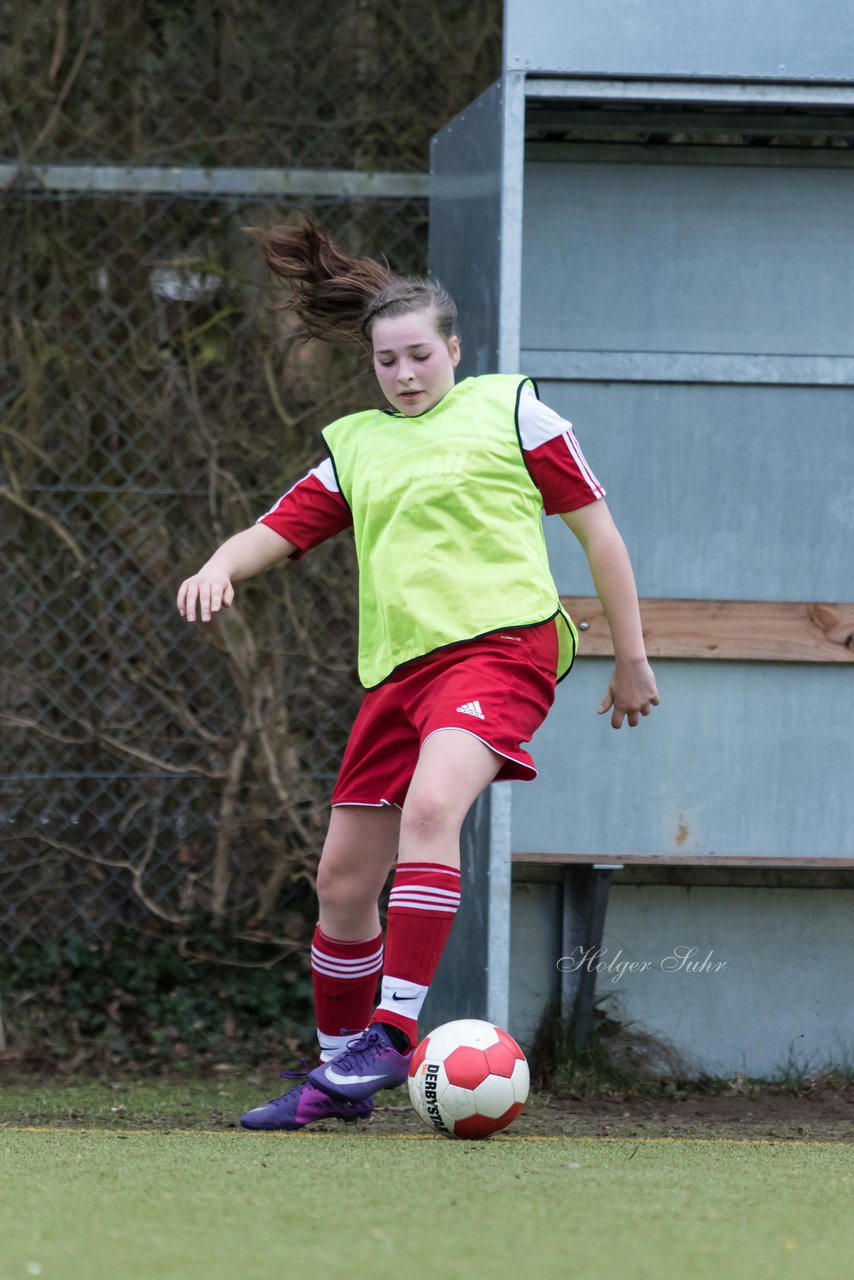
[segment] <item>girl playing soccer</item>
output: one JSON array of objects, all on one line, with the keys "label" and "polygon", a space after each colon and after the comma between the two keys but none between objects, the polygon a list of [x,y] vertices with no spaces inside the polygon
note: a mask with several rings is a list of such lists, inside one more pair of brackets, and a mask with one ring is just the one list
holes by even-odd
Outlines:
[{"label": "girl playing soccer", "polygon": [[[537,772],[525,747],[553,704],[555,685],[572,665],[577,637],[549,572],[540,515],[558,513],[581,542],[610,627],[617,659],[599,714],[611,712],[612,727],[635,726],[660,699],[646,659],[633,574],[625,546],[568,422],[540,402],[530,378],[490,374],[454,382],[460,354],[454,302],[437,281],[403,279],[372,259],[352,259],[312,224],[254,232],[272,272],[292,285],[291,305],[308,333],[329,342],[365,342],[387,407],[348,415],[322,431],[328,455],[250,528],[228,539],[178,591],[178,609],[189,622],[206,621],[234,600],[234,584],[284,559],[294,559],[345,528],[353,529],[359,564],[359,673],[366,690],[333,792],[331,818],[317,873],[319,916],[310,952],[321,1063],[288,1092],[245,1114],[241,1124],[250,1129],[297,1129],[324,1118],[358,1119],[371,1113],[375,1091],[403,1083],[417,1035],[417,1020],[460,902],[460,826],[474,799],[495,779],[531,780]],[[377,899],[394,864],[384,954]],[[382,999],[373,1008],[379,973]]]}]

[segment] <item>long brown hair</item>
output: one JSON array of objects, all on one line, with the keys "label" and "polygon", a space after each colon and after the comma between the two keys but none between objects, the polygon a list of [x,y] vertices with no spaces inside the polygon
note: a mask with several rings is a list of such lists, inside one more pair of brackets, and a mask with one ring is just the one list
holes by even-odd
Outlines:
[{"label": "long brown hair", "polygon": [[298,316],[307,335],[333,343],[369,342],[371,326],[379,316],[392,317],[428,308],[433,311],[437,332],[447,341],[456,330],[457,309],[449,293],[439,282],[429,278],[406,277],[395,274],[387,265],[369,257],[355,258],[348,254],[309,219],[298,225],[245,229],[256,239],[273,274],[291,285],[291,297],[283,304]]}]

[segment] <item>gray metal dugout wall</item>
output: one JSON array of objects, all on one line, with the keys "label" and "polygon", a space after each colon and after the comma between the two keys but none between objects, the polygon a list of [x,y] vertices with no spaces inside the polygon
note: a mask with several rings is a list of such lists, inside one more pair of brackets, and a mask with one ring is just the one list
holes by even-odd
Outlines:
[{"label": "gray metal dugout wall", "polygon": [[[506,0],[504,76],[433,139],[429,269],[452,289],[461,308],[462,375],[520,371],[537,379],[542,398],[571,421],[631,551],[663,705],[638,730],[614,732],[595,712],[611,670],[605,642],[586,646],[532,749],[541,771],[537,783],[494,786],[468,822],[465,895],[480,905],[460,923],[429,1010],[433,1017],[483,1015],[510,1026],[511,854],[564,877],[565,856],[626,866],[636,859],[731,866],[720,883],[738,882],[731,864],[838,868],[854,863],[854,695],[851,632],[854,570],[854,30],[846,0],[724,0],[711,7],[666,0]],[[560,593],[595,611],[586,559],[558,518],[545,520],[551,562]],[[560,941],[559,906],[545,895],[529,927]]]}]

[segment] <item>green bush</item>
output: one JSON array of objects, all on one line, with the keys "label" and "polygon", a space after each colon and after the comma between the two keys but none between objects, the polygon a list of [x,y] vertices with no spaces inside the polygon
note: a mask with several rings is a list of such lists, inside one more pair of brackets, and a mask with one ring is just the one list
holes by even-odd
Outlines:
[{"label": "green bush", "polygon": [[270,954],[272,949],[245,943],[234,929],[212,929],[202,921],[179,941],[129,931],[117,932],[108,942],[96,943],[71,930],[46,943],[27,942],[0,960],[0,988],[7,1059],[25,1065],[74,1069],[82,1065],[173,1067],[179,1063],[246,1062],[294,1055],[312,1034],[311,981],[304,959]]}]

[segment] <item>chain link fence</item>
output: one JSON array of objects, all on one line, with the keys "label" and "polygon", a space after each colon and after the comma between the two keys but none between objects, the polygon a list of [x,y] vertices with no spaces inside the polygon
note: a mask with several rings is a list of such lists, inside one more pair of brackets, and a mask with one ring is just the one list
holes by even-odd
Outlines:
[{"label": "chain link fence", "polygon": [[179,935],[199,915],[235,927],[243,939],[302,948],[331,787],[359,697],[355,673],[355,562],[350,538],[340,537],[303,560],[240,586],[237,603],[208,629],[188,628],[174,609],[176,587],[226,536],[252,522],[320,456],[318,431],[327,420],[377,400],[364,353],[295,342],[290,316],[273,308],[257,250],[242,228],[312,214],[352,251],[385,255],[398,270],[424,271],[426,255],[426,153],[428,136],[497,74],[500,5],[441,2],[408,6],[220,3],[12,3],[3,12],[9,93],[1,111],[5,231],[0,249],[4,321],[0,331],[0,530],[5,621],[0,644],[0,943],[6,950],[74,926],[97,940],[122,925]]},{"label": "chain link fence", "polygon": [[0,8],[0,123],[3,155],[30,163],[248,167],[424,171],[430,136],[500,74],[501,0],[410,0],[404,5],[372,0],[283,0],[6,0]]}]

